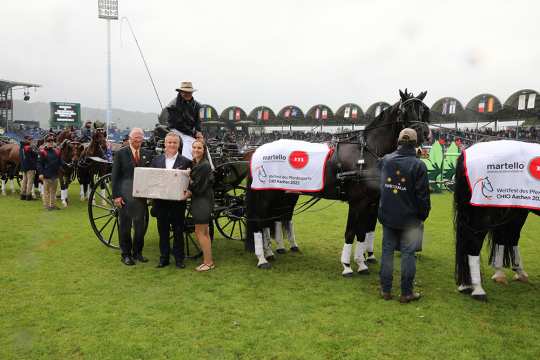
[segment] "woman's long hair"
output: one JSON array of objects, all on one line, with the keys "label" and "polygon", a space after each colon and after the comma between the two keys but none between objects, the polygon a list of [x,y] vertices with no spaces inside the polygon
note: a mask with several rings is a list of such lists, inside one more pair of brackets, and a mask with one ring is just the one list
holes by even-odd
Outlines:
[{"label": "woman's long hair", "polygon": [[[202,140],[196,139],[192,144],[192,148],[194,144],[198,142],[202,144],[203,148],[203,155],[201,161],[203,160],[208,160],[207,155],[208,152],[206,143]],[[199,163],[200,161],[196,161],[194,157],[193,160],[194,163]]]}]

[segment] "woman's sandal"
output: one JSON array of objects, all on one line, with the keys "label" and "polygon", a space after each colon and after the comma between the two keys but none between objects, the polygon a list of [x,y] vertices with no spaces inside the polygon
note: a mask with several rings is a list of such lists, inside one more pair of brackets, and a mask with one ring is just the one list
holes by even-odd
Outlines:
[{"label": "woman's sandal", "polygon": [[215,265],[213,264],[209,265],[204,263],[202,264],[200,264],[195,270],[199,272],[204,272],[209,271],[215,268]]}]

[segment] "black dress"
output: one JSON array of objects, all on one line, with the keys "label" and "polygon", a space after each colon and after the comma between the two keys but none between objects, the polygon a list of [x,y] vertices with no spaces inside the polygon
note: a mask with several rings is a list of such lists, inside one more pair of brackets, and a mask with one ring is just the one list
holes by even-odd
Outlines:
[{"label": "black dress", "polygon": [[191,173],[191,183],[188,189],[192,192],[191,203],[191,211],[194,223],[195,224],[209,224],[211,220],[211,214],[213,210],[214,202],[213,189],[214,179],[213,172],[209,163],[205,158],[200,163],[194,164]]}]

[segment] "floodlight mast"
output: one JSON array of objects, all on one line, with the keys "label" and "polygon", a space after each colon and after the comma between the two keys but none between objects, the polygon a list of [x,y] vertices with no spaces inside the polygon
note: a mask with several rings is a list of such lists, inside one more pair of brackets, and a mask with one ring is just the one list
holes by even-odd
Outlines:
[{"label": "floodlight mast", "polygon": [[118,20],[118,0],[98,0],[98,17],[107,20],[107,87],[108,85],[107,94],[106,126],[107,139],[109,136],[109,132],[112,115],[112,80],[111,57],[111,20]]}]

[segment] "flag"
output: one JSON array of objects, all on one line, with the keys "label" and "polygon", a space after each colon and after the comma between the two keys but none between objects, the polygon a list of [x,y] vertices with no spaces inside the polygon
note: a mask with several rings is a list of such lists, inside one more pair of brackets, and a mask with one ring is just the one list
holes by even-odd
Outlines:
[{"label": "flag", "polygon": [[207,107],[206,110],[206,117],[207,119],[211,119],[212,117],[212,112],[210,107]]},{"label": "flag", "polygon": [[258,110],[257,113],[257,120],[261,120],[262,118],[262,110]]},{"label": "flag", "polygon": [[357,118],[358,110],[356,107],[353,107],[352,110],[352,118],[355,119]]},{"label": "flag", "polygon": [[442,115],[448,114],[447,113],[448,102],[446,100],[443,104],[442,109]]},{"label": "flag", "polygon": [[456,110],[457,101],[453,100],[450,103],[450,107],[449,114],[455,114]]},{"label": "flag", "polygon": [[229,111],[229,119],[230,121],[234,120],[234,111],[235,110],[231,109]]},{"label": "flag", "polygon": [[381,105],[378,105],[375,110],[375,117],[377,117],[381,112]]},{"label": "flag", "polygon": [[526,97],[527,95],[525,94],[523,94],[519,96],[518,101],[518,110],[523,110],[525,109]]},{"label": "flag", "polygon": [[328,118],[328,113],[327,109],[323,109],[322,112],[322,119],[325,120]]},{"label": "flag", "polygon": [[528,98],[527,109],[534,109],[535,107],[535,105],[536,93],[530,93]]},{"label": "flag", "polygon": [[479,102],[478,105],[478,112],[480,113],[484,113],[485,107],[485,102],[483,101],[481,102]]},{"label": "flag", "polygon": [[487,108],[487,112],[493,112],[494,102],[494,98],[492,97],[491,96],[488,100]]},{"label": "flag", "polygon": [[237,120],[237,121],[241,119],[241,114],[240,109],[236,108],[238,109],[236,109],[235,120]]},{"label": "flag", "polygon": [[269,119],[269,110],[264,110],[263,113],[263,119],[264,121],[268,121]]},{"label": "flag", "polygon": [[201,107],[199,113],[199,117],[200,119],[204,119],[205,118],[204,113],[205,115],[205,108],[203,107]]},{"label": "flag", "polygon": [[320,115],[320,110],[321,109],[317,108],[315,114],[315,119],[319,119]]},{"label": "flag", "polygon": [[289,118],[290,114],[290,109],[287,109],[284,114],[285,119],[286,118]]},{"label": "flag", "polygon": [[344,110],[344,118],[349,118],[350,116],[350,112],[351,108],[350,107],[346,107]]}]

